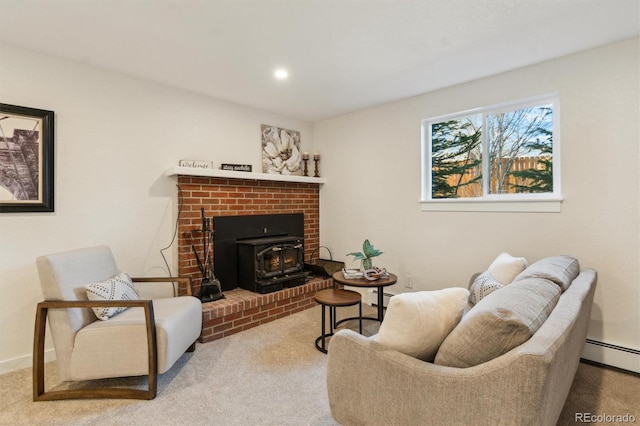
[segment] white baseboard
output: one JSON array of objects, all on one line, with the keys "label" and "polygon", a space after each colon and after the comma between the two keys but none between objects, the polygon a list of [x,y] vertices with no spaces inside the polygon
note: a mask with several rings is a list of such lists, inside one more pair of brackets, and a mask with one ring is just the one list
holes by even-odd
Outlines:
[{"label": "white baseboard", "polygon": [[[6,374],[8,373],[26,368],[31,368],[33,364],[33,358],[31,354],[24,356],[7,360],[0,361],[0,375]],[[55,360],[56,358],[54,349],[45,350],[45,362],[49,362]]]},{"label": "white baseboard", "polygon": [[640,374],[640,351],[610,344],[587,339],[583,352],[582,357],[587,360],[614,367]]}]

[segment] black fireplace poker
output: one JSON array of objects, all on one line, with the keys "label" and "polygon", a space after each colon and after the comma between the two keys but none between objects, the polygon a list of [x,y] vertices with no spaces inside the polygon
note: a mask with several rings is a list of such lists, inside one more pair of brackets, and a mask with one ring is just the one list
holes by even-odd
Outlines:
[{"label": "black fireplace poker", "polygon": [[204,303],[222,299],[226,297],[223,295],[220,282],[215,276],[213,265],[213,260],[211,254],[211,250],[213,246],[214,234],[214,230],[210,228],[212,222],[210,218],[206,218],[204,214],[204,208],[201,208],[202,228],[201,228],[203,251],[201,258],[195,246],[192,243],[192,249],[194,253],[198,267],[202,275],[202,278],[199,295],[199,299]]}]

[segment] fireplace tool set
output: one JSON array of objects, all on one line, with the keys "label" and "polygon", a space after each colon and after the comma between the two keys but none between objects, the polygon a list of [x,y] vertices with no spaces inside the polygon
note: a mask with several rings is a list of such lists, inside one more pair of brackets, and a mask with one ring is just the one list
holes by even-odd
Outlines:
[{"label": "fireplace tool set", "polygon": [[194,244],[191,245],[199,269],[203,277],[201,283],[199,297],[202,302],[209,302],[225,298],[223,294],[220,282],[216,277],[214,273],[213,262],[213,257],[210,252],[213,246],[214,235],[214,231],[211,227],[212,221],[210,218],[206,218],[204,214],[204,209],[201,209],[202,226],[200,231],[202,236],[202,247],[203,245],[202,257],[201,258]]}]

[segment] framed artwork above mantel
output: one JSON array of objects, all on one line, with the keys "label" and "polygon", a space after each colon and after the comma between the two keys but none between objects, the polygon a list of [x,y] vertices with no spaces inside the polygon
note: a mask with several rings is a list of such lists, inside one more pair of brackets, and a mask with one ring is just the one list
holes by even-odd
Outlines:
[{"label": "framed artwork above mantel", "polygon": [[0,103],[0,213],[43,212],[54,212],[54,111],[19,106]]},{"label": "framed artwork above mantel", "polygon": [[262,172],[272,174],[302,176],[302,155],[300,151],[300,132],[263,124],[261,125],[262,145]]}]

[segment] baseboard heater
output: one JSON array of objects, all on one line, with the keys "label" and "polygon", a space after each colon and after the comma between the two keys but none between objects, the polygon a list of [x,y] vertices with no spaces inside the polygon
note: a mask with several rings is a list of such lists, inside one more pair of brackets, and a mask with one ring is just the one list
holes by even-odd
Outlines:
[{"label": "baseboard heater", "polygon": [[640,374],[640,350],[633,349],[594,340],[590,339],[586,339],[586,343],[582,356],[585,360],[591,361],[610,366],[638,374]]},{"label": "baseboard heater", "polygon": [[[377,288],[375,289],[369,289],[368,292],[368,305],[373,306],[377,306],[378,304],[378,290]],[[383,293],[383,306],[387,307],[388,305],[389,299],[396,294],[385,291]]]}]

